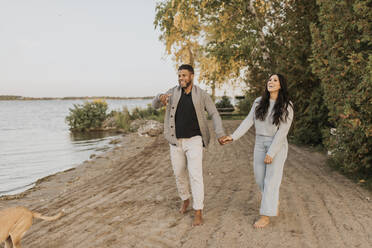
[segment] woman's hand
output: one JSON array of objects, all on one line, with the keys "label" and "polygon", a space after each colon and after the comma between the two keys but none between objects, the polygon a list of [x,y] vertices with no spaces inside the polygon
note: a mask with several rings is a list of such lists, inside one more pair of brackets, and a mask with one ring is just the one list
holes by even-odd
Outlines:
[{"label": "woman's hand", "polygon": [[273,158],[268,155],[266,155],[264,161],[265,164],[271,164],[273,159]]},{"label": "woman's hand", "polygon": [[230,136],[222,136],[224,137],[220,137],[218,140],[221,145],[224,145],[232,142],[233,140],[234,139]]}]

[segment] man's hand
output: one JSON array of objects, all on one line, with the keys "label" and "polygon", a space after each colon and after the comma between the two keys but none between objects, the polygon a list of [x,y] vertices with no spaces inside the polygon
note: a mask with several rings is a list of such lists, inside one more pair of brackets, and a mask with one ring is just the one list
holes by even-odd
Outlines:
[{"label": "man's hand", "polygon": [[232,142],[233,140],[231,136],[223,136],[218,139],[218,140],[220,144],[220,145],[224,145]]},{"label": "man's hand", "polygon": [[168,103],[169,99],[169,98],[171,95],[172,94],[163,94],[159,96],[160,100],[165,107]]},{"label": "man's hand", "polygon": [[271,164],[273,159],[273,158],[268,155],[266,155],[264,161],[265,164]]}]

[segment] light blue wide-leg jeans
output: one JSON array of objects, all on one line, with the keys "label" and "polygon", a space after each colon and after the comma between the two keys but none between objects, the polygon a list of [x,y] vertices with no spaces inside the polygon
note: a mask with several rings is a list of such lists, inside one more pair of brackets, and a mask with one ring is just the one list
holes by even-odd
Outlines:
[{"label": "light blue wide-leg jeans", "polygon": [[262,197],[260,211],[260,215],[271,216],[276,216],[278,207],[279,195],[279,191],[283,173],[283,170],[288,151],[288,143],[286,140],[283,144],[279,152],[275,156],[271,164],[265,164],[264,161],[266,155],[270,147],[272,141],[274,137],[258,135],[256,135],[256,138],[254,150],[254,173],[256,182],[258,185],[262,194]]}]

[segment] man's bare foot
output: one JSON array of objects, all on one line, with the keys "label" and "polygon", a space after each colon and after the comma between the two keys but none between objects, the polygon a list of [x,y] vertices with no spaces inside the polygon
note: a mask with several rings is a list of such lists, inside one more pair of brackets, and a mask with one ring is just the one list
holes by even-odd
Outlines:
[{"label": "man's bare foot", "polygon": [[270,222],[270,221],[268,216],[261,216],[260,219],[255,222],[253,226],[256,228],[263,228],[267,226]]},{"label": "man's bare foot", "polygon": [[190,201],[189,199],[186,200],[185,201],[184,199],[183,204],[179,211],[182,215],[183,214],[187,212],[187,209],[189,205]]},{"label": "man's bare foot", "polygon": [[195,210],[195,214],[192,226],[198,226],[203,224],[202,215],[202,211],[200,210]]}]

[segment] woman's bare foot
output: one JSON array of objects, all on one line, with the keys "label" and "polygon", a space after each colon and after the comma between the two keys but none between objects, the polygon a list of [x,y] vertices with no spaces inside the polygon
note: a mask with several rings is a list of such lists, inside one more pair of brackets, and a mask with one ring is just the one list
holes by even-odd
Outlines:
[{"label": "woman's bare foot", "polygon": [[185,201],[184,199],[183,204],[179,211],[182,215],[183,214],[187,212],[187,209],[189,205],[190,201],[189,199],[186,200]]},{"label": "woman's bare foot", "polygon": [[268,216],[261,216],[260,219],[255,222],[253,226],[256,228],[263,228],[267,226],[270,222],[270,220]]},{"label": "woman's bare foot", "polygon": [[198,226],[203,224],[202,215],[202,211],[200,210],[195,210],[195,214],[192,226]]}]

